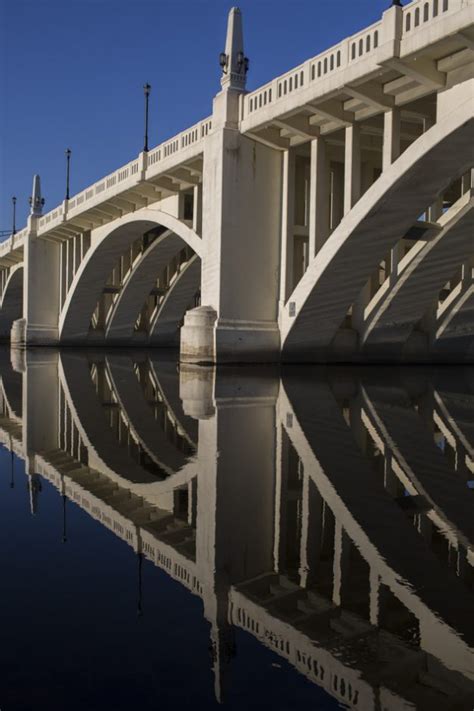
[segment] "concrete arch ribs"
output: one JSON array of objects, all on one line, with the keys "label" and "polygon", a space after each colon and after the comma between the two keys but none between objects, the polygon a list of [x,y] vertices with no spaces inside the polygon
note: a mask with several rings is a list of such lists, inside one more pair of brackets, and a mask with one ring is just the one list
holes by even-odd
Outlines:
[{"label": "concrete arch ribs", "polygon": [[179,346],[179,327],[184,317],[186,310],[193,307],[193,298],[199,289],[201,281],[201,259],[195,254],[182,269],[171,286],[157,312],[150,327],[149,340],[151,345],[174,346]]},{"label": "concrete arch ribs", "polygon": [[369,315],[365,322],[361,342],[366,353],[378,356],[399,357],[414,327],[437,299],[439,292],[461,264],[472,253],[474,228],[474,199],[467,194],[440,219],[441,231],[415,253],[408,265],[403,269],[403,259],[400,264],[401,272],[393,285],[388,284],[381,300],[376,293],[373,301],[378,302],[368,306]]},{"label": "concrete arch ribs", "polygon": [[115,302],[107,324],[106,333],[106,341],[111,344],[122,343],[130,343],[133,337],[135,324],[141,308],[156,282],[158,276],[186,244],[179,236],[167,230],[147,248],[133,267],[131,272]]},{"label": "concrete arch ribs", "polygon": [[[469,608],[468,596],[464,587],[454,574],[449,573],[449,584],[456,602],[448,604],[439,584],[440,576],[446,575],[446,571],[390,496],[378,486],[368,461],[358,448],[335,399],[326,382],[315,379],[308,393],[308,382],[293,376],[285,381],[280,394],[280,410],[287,417],[291,414],[291,425],[286,431],[305,469],[310,472],[321,494],[372,568],[377,571],[382,580],[419,620],[422,632],[428,631],[428,639],[435,630],[453,645],[451,649],[463,665],[471,658],[472,635],[467,639],[462,637]],[[436,644],[434,651],[441,660],[445,654],[442,645]],[[389,532],[396,529],[399,535],[395,539]],[[316,411],[312,405],[316,400],[319,404]]]},{"label": "concrete arch ribs", "polygon": [[202,242],[195,232],[182,221],[164,212],[150,208],[144,208],[130,215],[115,221],[112,229],[108,226],[98,228],[92,236],[92,245],[76,274],[67,295],[59,320],[59,342],[66,344],[82,344],[87,340],[91,316],[100,297],[108,276],[117,260],[134,241],[146,232],[158,226],[164,227],[175,235],[181,240],[178,244],[190,246],[199,255],[202,249]]},{"label": "concrete arch ribs", "polygon": [[349,308],[354,302],[368,278],[386,254],[416,221],[418,217],[456,177],[464,175],[474,162],[472,103],[470,98],[458,106],[418,139],[387,169],[344,218],[312,262],[283,309],[281,323],[284,360],[318,360],[327,358],[330,345]]}]

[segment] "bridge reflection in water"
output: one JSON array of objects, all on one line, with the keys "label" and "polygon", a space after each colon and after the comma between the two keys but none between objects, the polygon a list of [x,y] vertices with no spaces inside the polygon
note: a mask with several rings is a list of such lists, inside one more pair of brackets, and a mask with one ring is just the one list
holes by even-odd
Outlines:
[{"label": "bridge reflection in water", "polygon": [[42,351],[1,353],[0,442],[25,462],[32,513],[41,507],[42,481],[49,480],[63,497],[74,502],[134,549],[140,560],[147,559],[202,600],[205,619],[210,623],[215,695],[225,702],[224,686],[236,654],[235,629],[241,628],[279,655],[345,707],[364,711],[414,709],[472,709],[474,693],[473,565],[474,561],[474,373],[470,370],[300,368],[295,370],[207,369],[164,361],[153,353]]}]

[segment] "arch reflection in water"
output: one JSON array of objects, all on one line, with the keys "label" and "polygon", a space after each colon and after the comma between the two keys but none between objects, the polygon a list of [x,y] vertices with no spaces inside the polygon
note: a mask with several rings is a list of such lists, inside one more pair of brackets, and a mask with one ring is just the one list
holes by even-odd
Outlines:
[{"label": "arch reflection in water", "polygon": [[389,387],[386,371],[332,368],[291,371],[208,369],[162,361],[152,352],[42,352],[11,353],[2,353],[0,442],[25,461],[32,513],[41,505],[41,481],[45,479],[111,531],[202,600],[210,631],[216,697],[221,698],[235,651],[234,630],[241,627],[291,663],[300,672],[347,707],[355,709],[471,709],[474,690],[472,591],[473,587],[474,379],[470,370],[391,370]]}]

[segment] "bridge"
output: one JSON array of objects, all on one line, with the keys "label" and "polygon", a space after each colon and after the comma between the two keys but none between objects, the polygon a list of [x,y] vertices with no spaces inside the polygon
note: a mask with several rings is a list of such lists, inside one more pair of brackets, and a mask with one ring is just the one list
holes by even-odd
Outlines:
[{"label": "bridge", "polygon": [[204,617],[209,621],[217,697],[224,695],[238,627],[246,631],[294,665],[297,670],[351,709],[471,709],[474,690],[474,641],[470,627],[474,556],[471,504],[474,469],[474,434],[468,413],[474,397],[474,383],[468,369],[454,385],[445,370],[424,378],[412,370],[397,371],[389,387],[383,373],[339,372],[328,379],[318,371],[261,377],[258,372],[221,373],[186,364],[179,373],[151,351],[124,355],[102,350],[74,353],[40,349],[12,353],[14,368],[5,356],[0,364],[0,442],[25,462],[32,514],[40,508],[43,482],[49,481],[63,498],[67,539],[67,511],[72,501],[134,549],[139,561],[146,558],[202,600]]},{"label": "bridge", "polygon": [[0,244],[0,336],[16,345],[126,345],[179,346],[182,362],[373,361],[472,361],[474,357],[473,212],[474,172],[474,0],[414,0],[403,6],[395,0],[378,21],[252,92],[246,92],[246,62],[241,13],[236,7],[230,11],[225,49],[221,56],[221,87],[208,118],[134,159],[44,215],[39,176],[35,176],[28,225]]}]

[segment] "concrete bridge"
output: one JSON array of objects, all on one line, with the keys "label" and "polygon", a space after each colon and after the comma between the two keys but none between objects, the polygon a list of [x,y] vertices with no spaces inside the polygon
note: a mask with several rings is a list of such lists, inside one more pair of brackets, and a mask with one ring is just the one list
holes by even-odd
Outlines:
[{"label": "concrete bridge", "polygon": [[224,695],[234,648],[234,628],[246,630],[351,709],[471,709],[474,690],[474,641],[470,627],[474,556],[471,506],[474,442],[468,411],[474,394],[474,382],[467,370],[464,382],[452,384],[445,370],[424,378],[409,369],[395,374],[389,388],[384,374],[339,371],[332,380],[318,370],[287,374],[282,380],[277,374],[243,371],[227,374],[183,364],[179,375],[151,351],[124,353],[91,350],[80,355],[46,349],[12,353],[14,368],[4,356],[1,364],[0,441],[25,462],[32,513],[40,507],[42,481],[51,481],[63,498],[65,513],[73,501],[147,559],[202,599],[205,618],[209,621],[217,697]]},{"label": "concrete bridge", "polygon": [[215,97],[210,117],[149,151],[43,215],[39,178],[35,176],[29,224],[0,245],[1,285],[0,335],[14,343],[30,345],[180,345],[181,359],[188,362],[303,361],[473,361],[473,336],[474,0],[415,0],[402,7],[395,1],[376,23],[248,94],[241,12],[235,8],[230,11],[220,91]]}]

